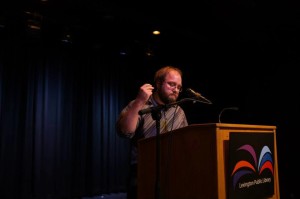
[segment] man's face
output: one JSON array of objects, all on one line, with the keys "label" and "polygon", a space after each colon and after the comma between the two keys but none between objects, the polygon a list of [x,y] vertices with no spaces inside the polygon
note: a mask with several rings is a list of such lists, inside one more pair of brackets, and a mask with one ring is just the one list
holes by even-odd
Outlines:
[{"label": "man's face", "polygon": [[164,81],[161,84],[158,91],[159,91],[158,94],[161,100],[162,101],[166,104],[171,103],[176,101],[179,96],[179,92],[181,91],[182,87],[182,79],[180,74],[176,71],[170,71],[166,76]]}]

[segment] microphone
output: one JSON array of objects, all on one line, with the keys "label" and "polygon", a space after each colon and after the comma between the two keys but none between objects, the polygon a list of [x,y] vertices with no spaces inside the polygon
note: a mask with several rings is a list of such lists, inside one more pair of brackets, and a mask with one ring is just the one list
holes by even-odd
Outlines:
[{"label": "microphone", "polygon": [[188,94],[189,95],[197,99],[198,100],[203,101],[209,104],[213,104],[212,103],[211,101],[207,99],[199,93],[190,88],[187,88],[186,91]]},{"label": "microphone", "polygon": [[237,107],[225,107],[227,108],[223,108],[220,113],[219,116],[219,123],[221,123],[221,117],[223,112],[227,110],[236,110],[236,111],[240,109]]}]

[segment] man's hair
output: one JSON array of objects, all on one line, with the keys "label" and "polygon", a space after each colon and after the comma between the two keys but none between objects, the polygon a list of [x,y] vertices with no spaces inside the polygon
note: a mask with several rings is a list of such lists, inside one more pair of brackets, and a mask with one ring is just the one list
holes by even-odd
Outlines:
[{"label": "man's hair", "polygon": [[155,85],[157,83],[162,83],[165,79],[166,75],[171,71],[177,71],[182,77],[182,72],[179,68],[172,66],[166,66],[161,68],[157,71],[156,72],[154,78]]}]

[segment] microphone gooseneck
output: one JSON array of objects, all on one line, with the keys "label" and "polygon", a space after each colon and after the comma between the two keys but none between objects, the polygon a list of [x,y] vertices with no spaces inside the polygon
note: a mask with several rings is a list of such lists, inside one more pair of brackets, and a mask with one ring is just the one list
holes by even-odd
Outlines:
[{"label": "microphone gooseneck", "polygon": [[218,119],[219,123],[221,123],[221,117],[224,111],[229,110],[239,110],[239,108],[237,107],[226,107],[222,109],[219,114]]}]

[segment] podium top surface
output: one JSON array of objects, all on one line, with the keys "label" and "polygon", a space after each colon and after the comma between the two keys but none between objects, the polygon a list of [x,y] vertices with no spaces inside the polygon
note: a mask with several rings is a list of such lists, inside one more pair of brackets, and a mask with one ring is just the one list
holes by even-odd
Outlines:
[{"label": "podium top surface", "polygon": [[222,123],[203,123],[201,124],[191,124],[188,126],[194,127],[196,126],[200,126],[205,127],[203,126],[218,128],[249,128],[264,129],[268,129],[275,130],[277,127],[273,125],[264,125],[250,124],[246,124]]}]

